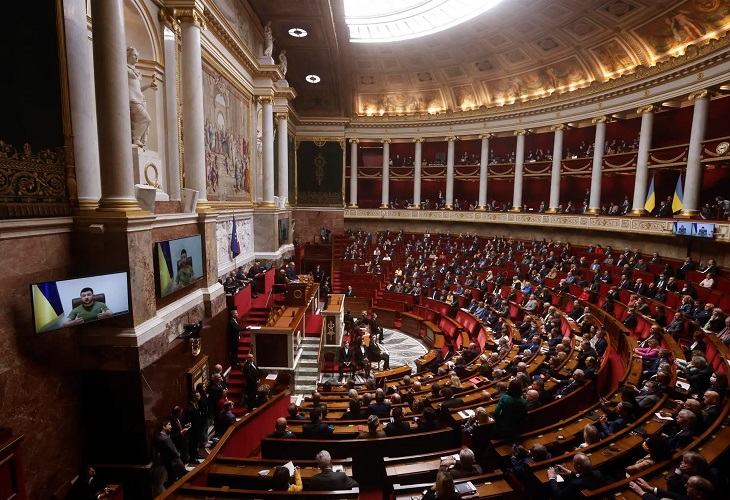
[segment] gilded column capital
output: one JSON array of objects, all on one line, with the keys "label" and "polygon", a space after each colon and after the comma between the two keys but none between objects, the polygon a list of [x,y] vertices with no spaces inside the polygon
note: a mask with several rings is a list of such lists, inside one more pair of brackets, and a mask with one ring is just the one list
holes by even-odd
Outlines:
[{"label": "gilded column capital", "polygon": [[477,137],[480,139],[490,139],[495,137],[495,134],[489,133],[485,133],[487,134],[481,134]]},{"label": "gilded column capital", "polygon": [[591,121],[592,124],[606,123],[607,121],[607,116],[597,116],[599,117],[594,117]]},{"label": "gilded column capital", "polygon": [[557,124],[552,126],[551,126],[550,130],[552,131],[556,131],[560,130],[562,131],[567,129],[565,128],[567,128],[565,124]]},{"label": "gilded column capital", "polygon": [[706,89],[701,89],[690,93],[688,98],[690,101],[694,101],[699,99],[706,98],[708,95],[708,90]]},{"label": "gilded column capital", "polygon": [[273,104],[273,97],[271,96],[259,96],[258,98],[258,102],[262,104]]},{"label": "gilded column capital", "polygon": [[382,139],[380,142],[383,144],[389,144],[393,141],[390,139]]},{"label": "gilded column capital", "polygon": [[275,114],[275,118],[278,120],[283,119],[285,120],[288,119],[288,113],[281,113],[281,112]]},{"label": "gilded column capital", "polygon": [[180,33],[180,25],[179,23],[173,14],[174,9],[170,8],[160,8],[158,15],[159,20],[166,26],[176,33]]},{"label": "gilded column capital", "polygon": [[448,136],[444,138],[446,139],[444,140],[449,141],[454,141],[458,140],[458,137],[454,136]]},{"label": "gilded column capital", "polygon": [[357,138],[351,138],[349,139],[350,143],[355,144],[357,144],[361,141]]},{"label": "gilded column capital", "polygon": [[415,143],[421,143],[425,142],[425,139],[423,138],[414,138],[413,141]]},{"label": "gilded column capital", "polygon": [[524,129],[520,130],[518,130],[514,131],[513,135],[518,136],[525,136],[528,134],[528,130]]},{"label": "gilded column capital", "polygon": [[206,24],[202,7],[203,6],[197,6],[190,8],[181,8],[161,9],[161,19],[162,17],[162,11],[167,9],[168,13],[164,16],[171,18],[176,24],[190,23],[198,27],[202,30],[206,30]]},{"label": "gilded column capital", "polygon": [[653,105],[648,105],[640,107],[636,110],[637,114],[641,115],[654,112],[657,108]]}]

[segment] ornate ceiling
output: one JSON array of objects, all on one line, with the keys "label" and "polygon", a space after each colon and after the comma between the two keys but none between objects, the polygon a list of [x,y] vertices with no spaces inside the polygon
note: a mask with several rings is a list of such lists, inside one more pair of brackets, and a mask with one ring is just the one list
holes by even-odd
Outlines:
[{"label": "ornate ceiling", "polygon": [[[418,39],[388,43],[350,43],[341,0],[250,0],[250,5],[263,23],[271,20],[276,50],[286,49],[289,61],[287,79],[299,94],[293,105],[300,116],[316,118],[347,117],[356,115],[409,114],[490,107],[566,92],[631,73],[638,66],[650,66],[683,53],[688,45],[705,43],[724,36],[730,27],[730,1],[717,0],[508,0],[474,19],[454,28]],[[304,28],[309,36],[297,39],[288,34],[290,28]],[[303,78],[312,72],[323,78],[320,84],[309,84]]]}]

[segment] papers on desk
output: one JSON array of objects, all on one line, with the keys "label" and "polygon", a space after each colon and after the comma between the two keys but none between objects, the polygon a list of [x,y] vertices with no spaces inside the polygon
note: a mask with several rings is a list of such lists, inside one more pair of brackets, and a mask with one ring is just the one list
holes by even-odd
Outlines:
[{"label": "papers on desk", "polygon": [[564,478],[559,474],[557,474],[556,476],[556,480],[559,484],[560,483],[564,482]]},{"label": "papers on desk", "polygon": [[655,416],[661,420],[665,420],[672,421],[674,420],[674,418],[670,416],[665,416],[660,413],[661,412],[657,412],[656,411]]},{"label": "papers on desk", "polygon": [[332,467],[332,471],[335,472],[344,472],[344,466],[342,465],[333,465]]},{"label": "papers on desk", "polygon": [[266,469],[258,472],[259,475],[263,477],[267,476],[269,474],[270,470],[266,470]]},{"label": "papers on desk", "polygon": [[300,394],[295,397],[293,402],[298,406],[300,405],[304,398],[304,397],[305,396]]},{"label": "papers on desk", "polygon": [[690,387],[690,385],[688,382],[681,380],[678,379],[676,382],[676,386],[684,391],[689,391]]},{"label": "papers on desk", "polygon": [[450,459],[450,458],[456,461],[459,461],[459,454],[453,454],[453,455],[441,457],[441,461],[444,461]]},{"label": "papers on desk", "polygon": [[476,493],[476,488],[471,481],[469,481],[462,483],[458,483],[454,486],[461,496],[470,495]]},{"label": "papers on desk", "polygon": [[290,476],[293,476],[295,471],[295,468],[292,461],[290,461],[288,462],[282,466],[288,470],[289,470]]},{"label": "papers on desk", "polygon": [[464,410],[458,412],[458,413],[462,418],[466,419],[474,415],[475,415],[475,411],[471,409],[466,409]]},{"label": "papers on desk", "polygon": [[276,380],[277,376],[277,374],[268,374],[265,379],[266,380]]}]

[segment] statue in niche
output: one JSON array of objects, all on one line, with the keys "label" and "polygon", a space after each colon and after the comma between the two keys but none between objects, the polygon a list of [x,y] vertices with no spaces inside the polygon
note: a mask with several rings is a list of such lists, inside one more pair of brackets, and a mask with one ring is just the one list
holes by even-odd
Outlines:
[{"label": "statue in niche", "polygon": [[274,40],[271,28],[271,23],[270,21],[265,24],[264,30],[264,57],[272,57],[273,51],[273,44]]},{"label": "statue in niche", "polygon": [[286,49],[282,49],[279,55],[279,66],[284,78],[286,77],[287,70],[288,68],[288,64],[286,54]]},{"label": "statue in niche", "polygon": [[150,84],[143,86],[141,72],[135,68],[139,58],[139,52],[133,47],[127,47],[127,62],[130,105],[131,131],[132,143],[142,148],[145,148],[151,119],[147,109],[146,99],[143,94],[144,91],[150,88],[156,91],[157,86],[154,74]]}]

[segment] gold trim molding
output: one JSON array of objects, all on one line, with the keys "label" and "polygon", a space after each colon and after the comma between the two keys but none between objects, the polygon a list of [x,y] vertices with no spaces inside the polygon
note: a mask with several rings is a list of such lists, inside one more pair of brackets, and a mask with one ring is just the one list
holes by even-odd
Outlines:
[{"label": "gold trim molding", "polygon": [[641,115],[654,112],[657,108],[653,105],[646,105],[648,106],[643,106],[638,108],[636,112],[637,112],[637,114]]},{"label": "gold trim molding", "polygon": [[599,116],[592,118],[591,123],[594,124],[604,123],[605,124],[608,120],[607,116]]},{"label": "gold trim molding", "polygon": [[708,90],[704,89],[700,90],[698,90],[689,94],[688,98],[690,101],[694,101],[700,99],[706,98],[708,95]]}]

